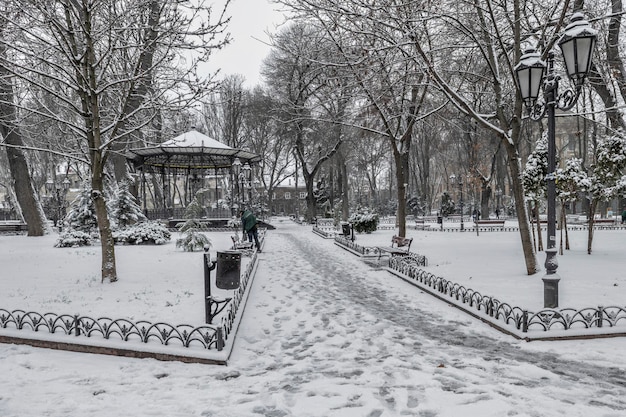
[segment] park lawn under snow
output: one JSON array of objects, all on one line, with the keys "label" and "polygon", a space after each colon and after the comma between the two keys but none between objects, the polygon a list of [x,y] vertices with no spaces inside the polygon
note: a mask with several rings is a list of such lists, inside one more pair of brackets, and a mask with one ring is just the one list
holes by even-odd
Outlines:
[{"label": "park lawn under snow", "polygon": [[[129,245],[115,246],[119,282],[101,284],[99,245],[74,248],[55,248],[56,233],[42,237],[0,236],[0,263],[2,267],[3,292],[0,298],[0,307],[9,310],[18,309],[42,313],[73,314],[134,320],[163,321],[172,324],[201,325],[204,318],[203,252],[185,252],[175,246],[178,234],[174,233],[170,242],[163,245]],[[427,271],[504,302],[532,311],[537,311],[543,308],[543,271],[530,276],[526,274],[518,232],[482,232],[478,235],[469,228],[464,232],[421,231],[409,228],[406,236],[415,238],[410,250],[428,257]],[[597,230],[595,235],[592,255],[586,253],[587,231],[570,231],[571,250],[558,257],[560,308],[578,308],[604,306],[626,306],[626,254],[624,250],[626,230]],[[379,230],[370,234],[356,234],[356,243],[363,246],[389,246],[394,230]],[[232,232],[206,232],[212,243],[211,256],[214,260],[217,252],[230,249]],[[273,262],[291,262],[278,251],[270,257]],[[542,269],[545,255],[540,251],[536,256]],[[229,293],[213,287],[213,294],[220,296]],[[311,233],[311,226],[300,226],[301,233]],[[241,269],[245,268],[250,258],[243,255]],[[214,283],[216,270],[211,276]]]},{"label": "park lawn under snow", "polygon": [[[162,321],[174,325],[182,324],[201,325],[204,320],[204,285],[203,252],[186,252],[176,247],[175,240],[180,237],[178,233],[173,233],[171,241],[163,245],[116,245],[116,258],[118,281],[114,283],[101,282],[101,249],[99,245],[70,248],[59,248],[53,247],[58,235],[53,234],[42,237],[10,236],[0,236],[0,260],[2,267],[3,292],[0,298],[0,307],[9,310],[19,309],[41,313],[76,314],[93,317],[123,318],[133,321],[145,320],[152,322]],[[207,234],[212,244],[210,251],[211,257],[215,261],[217,251],[230,250],[232,232],[212,232]],[[241,268],[242,272],[251,258],[242,256]],[[213,288],[213,295],[221,296],[226,292]],[[212,281],[216,278],[213,270]]]}]

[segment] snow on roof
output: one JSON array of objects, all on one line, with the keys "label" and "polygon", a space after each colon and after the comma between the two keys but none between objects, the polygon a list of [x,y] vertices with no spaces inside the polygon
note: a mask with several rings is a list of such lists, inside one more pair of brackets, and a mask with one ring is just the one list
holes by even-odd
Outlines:
[{"label": "snow on roof", "polygon": [[234,149],[230,147],[193,129],[193,130],[184,133],[172,139],[163,142],[160,146],[163,147],[202,147],[222,149]]}]

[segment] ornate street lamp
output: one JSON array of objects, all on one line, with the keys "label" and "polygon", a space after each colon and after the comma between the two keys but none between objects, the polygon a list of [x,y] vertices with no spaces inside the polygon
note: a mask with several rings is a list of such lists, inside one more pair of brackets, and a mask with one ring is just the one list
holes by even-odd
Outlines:
[{"label": "ornate street lamp", "polygon": [[235,186],[236,201],[238,202],[234,202],[235,196],[232,197],[234,203],[232,208],[238,208],[238,203],[240,200],[240,184],[239,177],[241,169],[242,164],[239,158],[235,158],[232,164],[233,178],[233,182]]},{"label": "ornate street lamp", "polygon": [[[558,285],[560,278],[556,272],[558,265],[556,258],[556,194],[555,181],[556,159],[555,132],[555,109],[568,110],[574,106],[582,90],[582,86],[588,74],[591,64],[591,58],[596,41],[597,33],[584,18],[581,13],[574,13],[558,44],[562,51],[567,73],[575,89],[568,89],[560,94],[558,90],[560,77],[554,74],[554,53],[550,50],[547,55],[547,65],[534,50],[526,51],[515,68],[520,95],[529,112],[530,118],[537,121],[547,114],[548,126],[548,140],[547,207],[548,221],[547,225],[548,239],[545,264],[546,274],[542,279],[544,283],[544,308],[558,308]],[[538,102],[541,84],[544,91],[543,102]],[[543,76],[547,68],[547,76]]]},{"label": "ornate street lamp", "polygon": [[248,196],[247,200],[249,205],[251,202],[251,168],[250,164],[247,162],[243,165],[242,169],[243,171],[241,175],[241,180],[243,187],[242,187],[244,191],[244,203],[245,201],[245,191],[247,188],[248,192]]},{"label": "ornate street lamp", "polygon": [[[460,199],[459,204],[461,216],[461,219],[460,228],[462,232],[464,229],[464,221],[463,217],[464,213],[463,192],[463,185],[462,178],[460,175],[458,178],[458,185],[460,193]],[[453,173],[450,177],[451,181],[454,183],[457,178]]]},{"label": "ornate street lamp", "polygon": [[54,202],[53,217],[53,223],[56,228],[59,222],[65,215],[64,211],[65,207],[65,199],[70,187],[70,181],[66,176],[62,182],[51,180],[53,179],[48,179],[45,184],[45,190],[49,193],[50,197],[50,201]]}]

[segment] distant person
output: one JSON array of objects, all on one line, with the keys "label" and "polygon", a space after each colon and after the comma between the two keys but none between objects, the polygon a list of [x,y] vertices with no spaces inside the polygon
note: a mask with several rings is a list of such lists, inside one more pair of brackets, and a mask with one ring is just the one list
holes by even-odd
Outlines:
[{"label": "distant person", "polygon": [[498,208],[495,210],[496,218],[499,219],[500,214],[500,210]]},{"label": "distant person", "polygon": [[625,207],[621,215],[621,222],[622,224],[626,223],[626,209]]},{"label": "distant person", "polygon": [[254,241],[256,247],[258,252],[261,252],[260,243],[259,245],[258,235],[257,220],[253,213],[247,209],[240,211],[243,233],[247,235],[249,243],[250,242]]}]

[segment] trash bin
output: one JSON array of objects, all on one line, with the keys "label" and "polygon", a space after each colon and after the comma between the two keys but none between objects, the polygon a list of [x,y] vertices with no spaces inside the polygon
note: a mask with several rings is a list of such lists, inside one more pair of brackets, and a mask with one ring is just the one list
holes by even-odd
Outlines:
[{"label": "trash bin", "polygon": [[353,226],[351,223],[343,222],[342,224],[341,222],[342,233],[344,237],[353,241],[354,239]]},{"label": "trash bin", "polygon": [[223,252],[217,252],[216,288],[230,290],[239,288],[240,284],[241,258],[241,252],[237,251],[227,251]]}]

